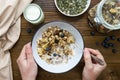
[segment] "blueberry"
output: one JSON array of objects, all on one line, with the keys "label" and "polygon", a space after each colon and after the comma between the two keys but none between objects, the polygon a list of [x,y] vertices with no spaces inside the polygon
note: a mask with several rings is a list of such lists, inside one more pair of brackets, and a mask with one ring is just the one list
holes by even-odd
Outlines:
[{"label": "blueberry", "polygon": [[27,32],[30,33],[32,32],[31,28],[27,28]]},{"label": "blueberry", "polygon": [[109,47],[114,47],[114,44],[112,43],[108,43]]},{"label": "blueberry", "polygon": [[117,50],[116,49],[112,49],[113,54],[114,53],[117,53]]},{"label": "blueberry", "polygon": [[115,40],[116,39],[115,35],[110,36],[111,38],[111,40]]},{"label": "blueberry", "polygon": [[58,55],[55,53],[53,53],[53,56],[56,57]]},{"label": "blueberry", "polygon": [[105,48],[109,48],[109,45],[107,44],[104,45]]},{"label": "blueberry", "polygon": [[105,39],[103,42],[107,43],[109,41]]},{"label": "blueberry", "polygon": [[106,38],[105,36],[105,40],[108,41],[111,39],[108,35]]},{"label": "blueberry", "polygon": [[96,34],[94,33],[96,32],[92,31],[89,33],[93,36]]},{"label": "blueberry", "polygon": [[47,46],[46,51],[48,51],[52,48],[48,47]]},{"label": "blueberry", "polygon": [[106,42],[102,42],[102,46],[104,47],[107,43]]},{"label": "blueberry", "polygon": [[60,36],[62,38],[65,36],[64,33],[61,33]]},{"label": "blueberry", "polygon": [[120,42],[120,38],[118,38],[117,41]]},{"label": "blueberry", "polygon": [[102,42],[102,46],[105,48],[109,48],[109,47],[108,43],[104,42]]}]

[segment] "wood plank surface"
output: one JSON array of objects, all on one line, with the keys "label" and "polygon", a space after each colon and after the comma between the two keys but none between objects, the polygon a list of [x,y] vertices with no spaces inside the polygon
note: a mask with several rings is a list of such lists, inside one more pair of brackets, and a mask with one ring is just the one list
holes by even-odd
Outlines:
[{"label": "wood plank surface", "polygon": [[[116,41],[112,41],[115,43],[115,47],[114,48],[117,49],[117,53],[115,54],[112,53],[112,50],[113,48],[109,48],[107,49],[101,46],[101,44],[105,37],[108,36],[115,35],[117,38],[120,37],[120,30],[116,31],[113,31],[107,34],[103,34],[99,33],[96,31],[94,32],[96,33],[95,36],[91,36],[90,33],[90,32],[94,30],[90,28],[88,24],[87,15],[88,17],[88,11],[87,11],[82,15],[78,17],[74,17],[74,18],[67,17],[61,14],[56,8],[54,4],[54,0],[34,0],[33,3],[40,5],[43,10],[45,15],[45,19],[43,24],[51,21],[58,20],[64,21],[68,22],[76,27],[81,33],[83,37],[85,45],[85,47],[91,47],[89,48],[99,49],[102,53],[108,65],[105,71],[103,71],[103,72],[98,79],[99,80],[119,80],[120,78],[120,43],[115,40]],[[14,80],[21,80],[21,77],[18,66],[17,65],[16,60],[18,57],[23,46],[24,45],[32,40],[33,37],[36,31],[42,24],[35,26],[29,23],[24,19],[23,14],[22,16],[21,29],[21,33],[20,37],[18,41],[15,45],[11,50],[11,56],[12,62],[13,74]],[[37,80],[81,80],[81,76],[84,65],[84,63],[83,58],[78,65],[74,68],[68,72],[61,74],[53,74],[45,71],[39,67],[38,72]],[[92,0],[91,4],[88,10],[101,1],[99,0]],[[32,32],[31,33],[27,33],[27,28],[31,28]],[[97,45],[96,46],[96,41],[99,44]]]}]

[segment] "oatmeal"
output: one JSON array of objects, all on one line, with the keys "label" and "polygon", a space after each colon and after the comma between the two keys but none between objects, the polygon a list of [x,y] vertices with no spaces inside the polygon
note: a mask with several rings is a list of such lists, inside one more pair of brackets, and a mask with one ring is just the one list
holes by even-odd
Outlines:
[{"label": "oatmeal", "polygon": [[42,59],[46,61],[47,63],[52,64],[56,64],[67,63],[70,58],[71,60],[72,55],[73,57],[73,52],[71,47],[72,46],[70,45],[75,43],[75,40],[72,34],[66,30],[64,30],[56,26],[54,27],[49,27],[46,31],[42,33],[42,38],[38,39],[37,44],[38,44],[37,47],[38,51],[37,49],[39,55],[41,58]]}]

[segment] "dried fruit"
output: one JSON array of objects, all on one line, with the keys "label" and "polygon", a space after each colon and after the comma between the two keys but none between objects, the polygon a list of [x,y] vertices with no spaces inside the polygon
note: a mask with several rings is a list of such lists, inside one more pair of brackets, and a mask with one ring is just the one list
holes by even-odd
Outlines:
[{"label": "dried fruit", "polygon": [[58,45],[59,40],[55,39],[55,43],[57,43]]}]

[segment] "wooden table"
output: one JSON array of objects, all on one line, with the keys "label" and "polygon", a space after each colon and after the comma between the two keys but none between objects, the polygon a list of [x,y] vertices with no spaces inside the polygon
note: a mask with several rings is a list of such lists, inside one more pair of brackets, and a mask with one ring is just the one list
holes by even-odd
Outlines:
[{"label": "wooden table", "polygon": [[[119,51],[115,54],[113,54],[111,50],[113,49],[111,48],[109,48],[107,49],[101,46],[101,43],[105,37],[105,36],[116,35],[118,37],[120,37],[120,31],[114,31],[107,34],[103,34],[96,32],[95,36],[91,36],[90,33],[93,29],[90,28],[88,24],[87,17],[88,13],[87,12],[82,15],[78,17],[73,18],[67,17],[61,14],[56,8],[54,4],[54,0],[35,0],[32,2],[39,4],[42,8],[44,12],[45,16],[45,20],[44,23],[56,20],[61,20],[66,21],[74,25],[82,34],[85,42],[85,46],[88,47],[96,49],[99,49],[102,53],[108,65],[106,69],[100,76],[98,79],[99,80],[119,80],[120,78],[120,47],[120,43],[116,41],[112,41],[115,43],[115,48]],[[37,28],[35,28],[41,26],[34,26],[26,21],[22,15],[21,32],[20,38],[16,44],[11,50],[11,56],[12,62],[13,74],[14,80],[21,80],[21,76],[19,70],[19,69],[16,63],[16,59],[17,59],[24,44],[28,43],[32,38]],[[53,74],[45,71],[39,67],[39,71],[38,73],[37,80],[81,80],[81,75],[83,68],[84,65],[83,58],[80,63],[73,69],[68,72],[61,74]],[[98,3],[101,0],[92,0],[91,4],[89,8],[89,9]],[[31,27],[32,31],[31,33],[27,33],[26,29]],[[100,44],[96,45],[96,43],[97,42]]]}]

